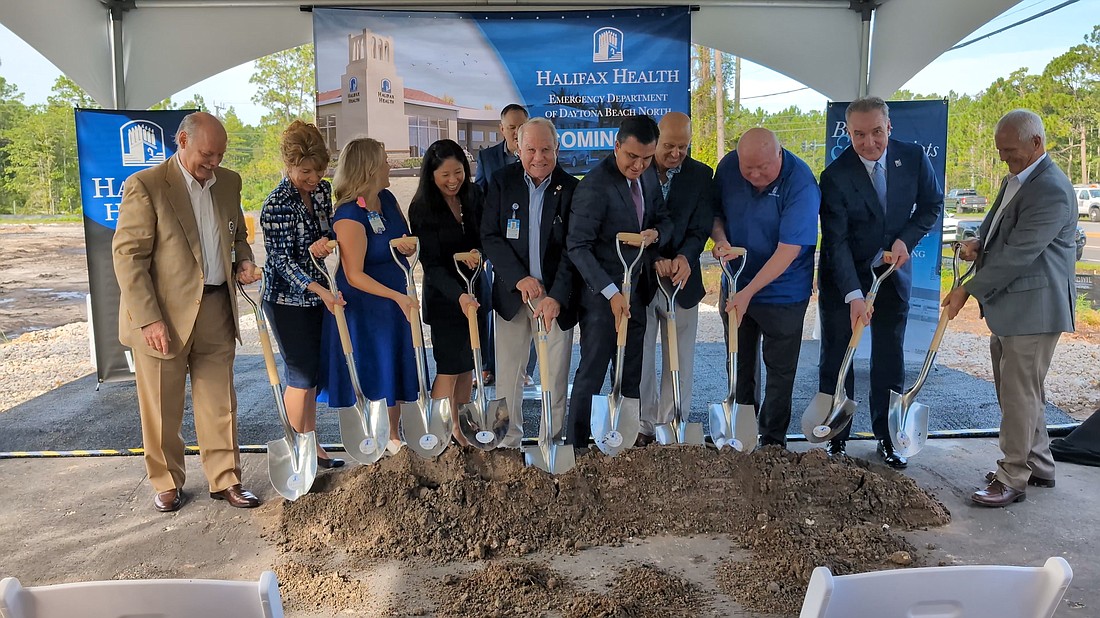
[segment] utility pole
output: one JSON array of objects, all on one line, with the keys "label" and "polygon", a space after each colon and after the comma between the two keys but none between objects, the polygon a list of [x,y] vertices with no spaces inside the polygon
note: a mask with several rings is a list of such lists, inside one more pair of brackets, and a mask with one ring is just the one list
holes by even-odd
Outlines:
[{"label": "utility pole", "polygon": [[740,56],[735,56],[735,70],[734,93],[734,105],[733,110],[736,115],[740,112],[741,84],[740,76],[741,72],[741,64],[742,60]]},{"label": "utility pole", "polygon": [[725,153],[725,113],[724,108],[725,94],[725,83],[723,63],[724,52],[720,50],[715,50],[715,93],[716,147],[717,160],[721,160]]}]

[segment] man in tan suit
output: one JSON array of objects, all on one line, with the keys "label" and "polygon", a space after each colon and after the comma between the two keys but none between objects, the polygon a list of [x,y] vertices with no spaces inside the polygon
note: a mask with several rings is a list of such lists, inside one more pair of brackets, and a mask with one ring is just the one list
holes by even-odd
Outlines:
[{"label": "man in tan suit", "polygon": [[243,509],[258,506],[259,500],[242,486],[236,422],[236,397],[233,384],[233,366],[238,328],[234,279],[246,284],[257,280],[240,203],[241,176],[219,166],[227,146],[227,134],[215,116],[200,112],[186,116],[176,135],[178,153],[165,162],[127,178],[113,242],[114,267],[121,291],[119,339],[133,350],[147,474],[157,494],[153,506],[162,513],[178,510],[184,502],[185,463],[182,430],[186,377],[190,371],[195,422],[202,463],[212,497]]}]

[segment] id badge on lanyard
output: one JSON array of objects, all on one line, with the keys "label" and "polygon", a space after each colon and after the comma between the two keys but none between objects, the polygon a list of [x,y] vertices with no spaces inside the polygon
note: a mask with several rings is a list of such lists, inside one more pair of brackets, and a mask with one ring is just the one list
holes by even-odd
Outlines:
[{"label": "id badge on lanyard", "polygon": [[507,220],[506,227],[506,239],[517,240],[520,238],[520,228],[521,224],[518,218],[518,211],[519,207],[518,203],[513,203],[512,208],[512,217]]}]

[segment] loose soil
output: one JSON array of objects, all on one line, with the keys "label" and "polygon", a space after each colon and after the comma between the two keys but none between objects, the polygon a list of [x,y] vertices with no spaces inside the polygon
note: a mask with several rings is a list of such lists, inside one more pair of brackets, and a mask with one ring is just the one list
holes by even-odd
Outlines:
[{"label": "loose soil", "polygon": [[519,452],[483,452],[451,448],[434,461],[423,460],[406,449],[377,465],[319,478],[313,493],[282,505],[272,535],[285,566],[278,571],[289,607],[353,609],[355,600],[368,598],[367,585],[354,579],[363,566],[393,559],[431,564],[470,563],[495,558],[482,571],[444,577],[435,600],[441,615],[480,616],[560,615],[573,617],[694,615],[709,604],[708,595],[675,575],[645,564],[627,566],[608,592],[581,591],[577,582],[549,569],[535,554],[574,554],[599,545],[614,546],[653,535],[726,535],[740,548],[751,552],[751,562],[732,555],[716,567],[720,590],[752,612],[796,614],[813,566],[823,565],[840,574],[924,564],[920,553],[897,533],[947,524],[949,510],[909,478],[881,466],[854,459],[829,460],[821,449],[797,454],[770,447],[745,456],[705,449],[648,447],[608,458],[595,451],[578,457],[576,470],[554,477],[524,466]]}]

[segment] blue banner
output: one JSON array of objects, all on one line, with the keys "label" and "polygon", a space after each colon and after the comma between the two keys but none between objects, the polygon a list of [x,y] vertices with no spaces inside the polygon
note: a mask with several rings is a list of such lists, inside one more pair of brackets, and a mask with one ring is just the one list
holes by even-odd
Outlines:
[{"label": "blue banner", "polygon": [[100,382],[133,379],[132,364],[118,338],[119,286],[114,274],[111,246],[125,181],[132,173],[165,161],[175,153],[174,135],[183,117],[195,110],[132,111],[118,110],[76,109],[75,118],[81,193],[88,265],[91,315],[90,326],[97,377]]},{"label": "blue banner", "polygon": [[351,9],[313,9],[319,125],[329,133],[329,145],[336,151],[359,134],[383,140],[392,159],[419,157],[431,142],[443,138],[455,139],[473,155],[499,142],[499,112],[511,102],[525,106],[532,117],[543,116],[555,122],[560,137],[560,162],[569,172],[580,173],[613,150],[616,128],[624,116],[646,114],[657,120],[669,111],[690,111],[690,13],[686,7],[601,11],[454,13],[397,12]]},{"label": "blue banner", "polygon": [[[923,359],[930,343],[939,317],[941,249],[943,210],[941,206],[940,220],[911,253],[913,268],[913,286],[905,344],[906,359]],[[940,186],[945,188],[948,109],[947,100],[924,100],[920,101],[888,101],[890,109],[891,138],[921,145],[929,158]],[[845,113],[848,102],[830,102],[827,111],[826,166],[851,144],[846,130]],[[869,341],[865,337],[859,348],[863,355],[869,348]]]}]

